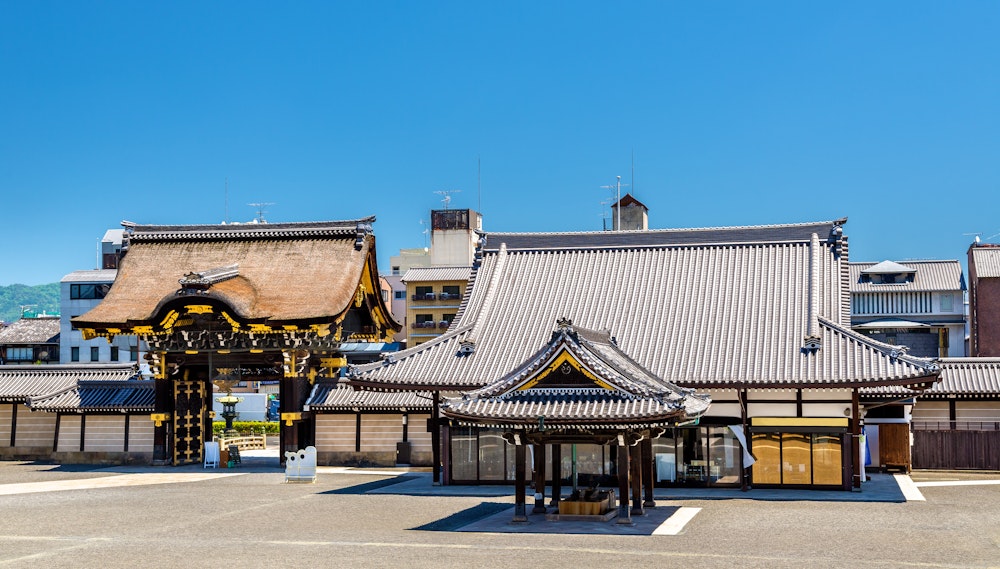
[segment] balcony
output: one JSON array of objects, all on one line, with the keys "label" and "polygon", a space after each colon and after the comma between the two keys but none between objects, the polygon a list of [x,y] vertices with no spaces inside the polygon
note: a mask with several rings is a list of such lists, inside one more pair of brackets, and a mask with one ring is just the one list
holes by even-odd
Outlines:
[{"label": "balcony", "polygon": [[461,294],[455,294],[443,292],[439,296],[439,300],[461,300]]},{"label": "balcony", "polygon": [[415,294],[411,297],[413,301],[432,301],[436,299],[436,295],[432,292],[433,293]]},{"label": "balcony", "polygon": [[451,322],[446,320],[445,320],[438,322],[438,328],[442,329],[442,330],[446,329],[450,326]]},{"label": "balcony", "polygon": [[436,327],[437,323],[431,320],[432,321],[417,322],[413,322],[411,325],[412,328],[417,329],[429,328],[432,329]]}]

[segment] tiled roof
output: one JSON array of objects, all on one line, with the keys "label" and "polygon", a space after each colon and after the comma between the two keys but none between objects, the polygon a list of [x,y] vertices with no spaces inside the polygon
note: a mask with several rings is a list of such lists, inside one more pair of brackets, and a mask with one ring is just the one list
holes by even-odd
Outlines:
[{"label": "tiled roof", "polygon": [[117,269],[101,269],[97,270],[85,270],[75,271],[64,276],[60,281],[71,283],[77,282],[100,283],[110,283],[114,281],[117,273]]},{"label": "tiled roof", "polygon": [[58,365],[0,366],[0,402],[24,402],[30,397],[54,393],[75,385],[79,381],[121,381],[135,377],[138,373],[135,365],[113,365],[103,364],[81,365],[60,364]]},{"label": "tiled roof", "polygon": [[[103,301],[89,312],[73,319],[74,326],[80,328],[127,328],[131,325],[151,322],[165,302],[176,298],[183,279],[207,280],[200,297],[227,304],[239,319],[276,323],[337,318],[352,306],[364,270],[370,271],[373,282],[378,280],[370,218],[352,221],[234,225],[150,226],[131,225],[127,251],[120,263],[117,278]],[[373,303],[383,303],[377,291],[368,291]],[[227,278],[207,278],[217,273]]]},{"label": "tiled roof", "polygon": [[568,249],[622,247],[655,247],[659,246],[740,244],[752,242],[760,244],[769,243],[807,242],[814,232],[824,241],[831,236],[831,232],[845,223],[846,219],[830,222],[778,225],[687,229],[669,229],[560,233],[490,233],[486,235],[485,251],[498,251],[502,242],[508,251],[527,249],[541,250],[546,249]]},{"label": "tiled roof", "polygon": [[1000,358],[943,358],[938,361],[941,368],[941,382],[927,390],[922,397],[939,397],[1000,396]]},{"label": "tiled roof", "polygon": [[319,381],[314,386],[306,403],[309,409],[315,411],[349,411],[355,409],[369,411],[398,411],[403,408],[409,411],[430,411],[432,406],[432,394],[425,392],[407,392],[403,391],[391,392],[363,391],[355,390],[345,382],[336,383]]},{"label": "tiled roof", "polygon": [[[849,292],[846,244],[840,221],[763,227],[568,234],[490,234],[472,289],[447,334],[395,354],[381,362],[352,368],[352,382],[372,387],[411,386],[422,389],[476,389],[515,369],[549,338],[553,321],[565,316],[581,327],[610,331],[618,346],[655,376],[682,386],[859,386],[882,383],[910,383],[933,380],[937,370],[930,361],[905,355],[896,347],[883,344],[849,330]],[[468,356],[459,355],[462,341],[475,342],[475,352]],[[811,350],[804,340],[817,337],[821,347]]]},{"label": "tiled roof", "polygon": [[979,245],[971,247],[971,259],[975,266],[975,272],[978,278],[1000,278],[1000,246],[992,245]]},{"label": "tiled roof", "polygon": [[422,282],[445,281],[466,281],[470,278],[472,267],[439,266],[441,267],[414,267],[407,270],[401,280],[404,282]]},{"label": "tiled roof", "polygon": [[22,318],[0,329],[0,345],[29,344],[58,344],[60,332],[60,317],[39,317],[37,318]]},{"label": "tiled roof", "polygon": [[[577,427],[597,423],[623,426],[662,426],[688,421],[698,417],[708,409],[710,398],[673,385],[655,376],[620,350],[608,335],[575,327],[569,321],[561,320],[548,343],[511,372],[484,387],[444,401],[440,407],[444,415],[458,420],[484,424],[518,424],[540,426],[541,420],[551,426]],[[573,365],[582,366],[577,372]]]},{"label": "tiled roof", "polygon": [[868,292],[895,292],[956,291],[965,290],[966,286],[960,262],[956,260],[917,260],[904,262],[905,266],[915,270],[913,282],[894,284],[874,284],[870,282],[862,282],[862,274],[883,263],[859,262],[850,262],[850,274],[851,292],[855,293]]},{"label": "tiled roof", "polygon": [[134,380],[90,381],[82,380],[73,385],[52,393],[28,398],[27,404],[34,410],[57,412],[151,412],[154,408],[155,396],[154,380]]}]

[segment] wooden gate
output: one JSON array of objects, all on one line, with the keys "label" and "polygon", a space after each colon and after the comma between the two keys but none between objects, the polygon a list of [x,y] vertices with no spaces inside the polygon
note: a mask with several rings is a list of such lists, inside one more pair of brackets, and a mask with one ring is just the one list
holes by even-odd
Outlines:
[{"label": "wooden gate", "polygon": [[1000,470],[1000,431],[942,430],[914,430],[913,463],[914,468],[935,469],[969,469]]},{"label": "wooden gate", "polygon": [[888,468],[902,469],[908,473],[911,467],[910,434],[909,425],[904,423],[896,424],[884,423],[878,425],[878,434],[880,466]]},{"label": "wooden gate", "polygon": [[174,386],[174,396],[175,404],[173,438],[173,465],[179,465],[203,462],[203,428],[205,412],[205,386],[202,382],[192,381],[175,381]]}]

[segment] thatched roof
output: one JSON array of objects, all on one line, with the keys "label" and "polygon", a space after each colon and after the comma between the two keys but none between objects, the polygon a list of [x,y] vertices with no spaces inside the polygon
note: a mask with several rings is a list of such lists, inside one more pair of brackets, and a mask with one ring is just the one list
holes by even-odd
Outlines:
[{"label": "thatched roof", "polygon": [[72,320],[76,328],[127,328],[134,325],[151,324],[165,303],[193,294],[199,299],[220,301],[229,307],[236,316],[245,320],[270,323],[331,320],[345,313],[351,305],[366,269],[378,283],[371,219],[323,222],[226,225],[148,226],[122,223],[130,230],[127,234],[127,251],[120,264],[117,276],[107,296],[96,308]]}]

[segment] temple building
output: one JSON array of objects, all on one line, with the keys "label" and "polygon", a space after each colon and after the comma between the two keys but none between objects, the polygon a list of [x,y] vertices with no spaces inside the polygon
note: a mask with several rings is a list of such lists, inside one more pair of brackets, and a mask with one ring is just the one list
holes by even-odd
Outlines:
[{"label": "temple building", "polygon": [[[623,485],[622,476],[629,471],[644,484],[737,487],[790,487],[848,489],[862,484],[862,390],[877,387],[923,390],[936,383],[941,370],[932,360],[908,355],[904,349],[851,330],[851,277],[843,218],[833,221],[767,226],[567,233],[485,233],[480,240],[469,288],[447,332],[423,344],[384,357],[381,362],[349,367],[348,380],[355,389],[373,391],[427,391],[434,397],[431,422],[436,480],[446,483],[523,483],[525,444],[533,444],[534,469],[554,484],[570,479],[590,485]],[[632,462],[621,460],[631,446]]]},{"label": "temple building", "polygon": [[371,218],[326,222],[159,226],[126,223],[122,256],[115,280],[100,305],[73,319],[73,327],[82,331],[84,339],[133,334],[143,343],[155,382],[152,455],[154,463],[189,464],[203,461],[204,443],[211,440],[213,386],[220,382],[276,380],[280,381],[281,450],[296,450],[315,441],[315,421],[304,405],[315,381],[337,378],[348,360],[342,350],[344,343],[388,342],[399,327],[389,311],[379,285]]}]

